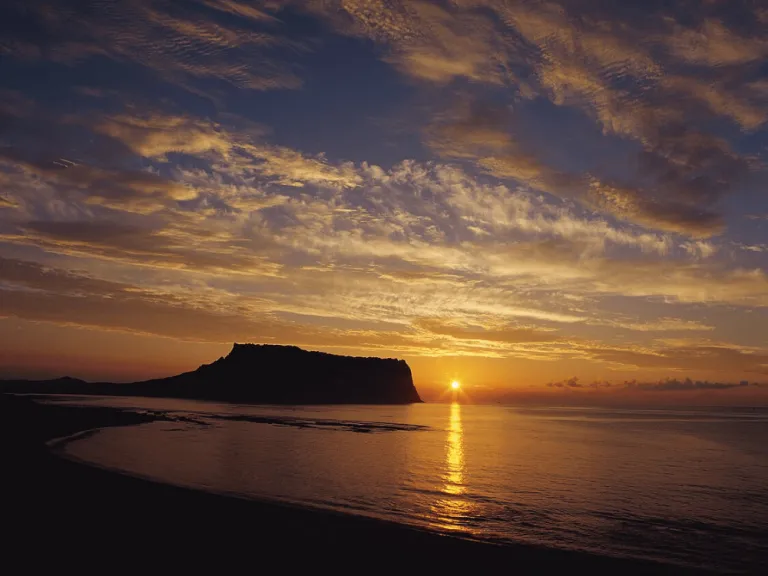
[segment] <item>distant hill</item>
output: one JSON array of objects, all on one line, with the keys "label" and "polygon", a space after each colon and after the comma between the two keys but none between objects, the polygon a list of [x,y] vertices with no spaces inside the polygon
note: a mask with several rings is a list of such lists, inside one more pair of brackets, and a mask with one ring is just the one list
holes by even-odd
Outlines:
[{"label": "distant hill", "polygon": [[102,383],[90,383],[68,377],[43,381],[0,381],[0,392],[146,396],[194,399],[246,403],[275,404],[401,404],[422,402],[413,384],[410,367],[404,360],[369,357],[350,357],[303,350],[294,346],[236,344],[228,355],[193,371],[170,377],[126,384]]}]

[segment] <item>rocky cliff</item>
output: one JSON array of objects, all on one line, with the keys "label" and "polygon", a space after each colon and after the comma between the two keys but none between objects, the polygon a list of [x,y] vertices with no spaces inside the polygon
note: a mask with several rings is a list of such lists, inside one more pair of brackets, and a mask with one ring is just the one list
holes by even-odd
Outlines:
[{"label": "rocky cliff", "polygon": [[90,384],[79,381],[61,379],[54,381],[29,383],[20,390],[21,384],[0,386],[0,390],[51,393],[101,394],[171,397],[247,403],[282,404],[400,404],[422,402],[413,384],[410,368],[404,360],[369,357],[350,357],[307,351],[291,346],[236,344],[228,355],[195,370],[172,377],[128,384]]}]

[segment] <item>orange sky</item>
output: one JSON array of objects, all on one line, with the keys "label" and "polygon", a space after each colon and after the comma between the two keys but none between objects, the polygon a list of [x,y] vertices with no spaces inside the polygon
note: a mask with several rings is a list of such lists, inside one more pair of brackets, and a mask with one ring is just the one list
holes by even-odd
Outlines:
[{"label": "orange sky", "polygon": [[[462,383],[458,401],[470,403],[504,402],[513,404],[630,405],[768,405],[768,386],[751,385],[728,388],[719,380],[717,371],[685,371],[660,378],[657,371],[646,369],[622,369],[618,366],[609,371],[588,361],[545,362],[525,359],[454,356],[405,356],[413,371],[415,383],[425,401],[451,401],[457,397],[449,388],[453,379]],[[7,375],[34,378],[44,378],[71,375],[93,381],[111,380],[130,381],[170,375],[193,369],[228,353],[232,345],[224,343],[192,342],[121,331],[66,327],[45,323],[33,323],[7,319],[0,322],[5,329],[0,334],[3,351],[0,355],[0,365]],[[317,348],[332,353],[360,355],[360,349],[329,347]],[[671,378],[684,384],[686,377],[692,380],[691,390],[677,390],[667,384]],[[46,342],[44,349],[35,350],[35,342]],[[647,386],[642,390],[636,383]]]}]

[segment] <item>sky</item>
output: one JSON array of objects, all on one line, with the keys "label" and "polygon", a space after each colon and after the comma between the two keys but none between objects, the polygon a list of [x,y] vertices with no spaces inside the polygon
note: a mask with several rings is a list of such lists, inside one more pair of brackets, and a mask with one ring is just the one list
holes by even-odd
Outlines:
[{"label": "sky", "polygon": [[762,0],[513,1],[277,0],[86,0],[77,2],[10,0],[0,6],[0,376],[39,378],[67,374],[93,380],[129,381],[187,371],[227,353],[233,342],[292,344],[333,353],[406,358],[423,397],[438,398],[453,379],[475,400],[542,399],[557,401],[768,404],[768,5]]}]

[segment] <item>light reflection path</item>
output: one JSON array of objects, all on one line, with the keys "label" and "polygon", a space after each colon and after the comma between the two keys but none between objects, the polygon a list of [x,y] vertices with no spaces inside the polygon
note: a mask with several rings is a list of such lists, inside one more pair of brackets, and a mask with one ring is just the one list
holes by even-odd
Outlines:
[{"label": "light reflection path", "polygon": [[461,405],[455,402],[450,405],[449,425],[446,438],[446,452],[445,469],[442,477],[443,483],[440,489],[441,495],[434,503],[431,508],[434,515],[432,522],[435,527],[447,530],[473,532],[467,521],[471,515],[474,505],[464,497],[467,489],[466,480],[463,429],[461,415]]}]

